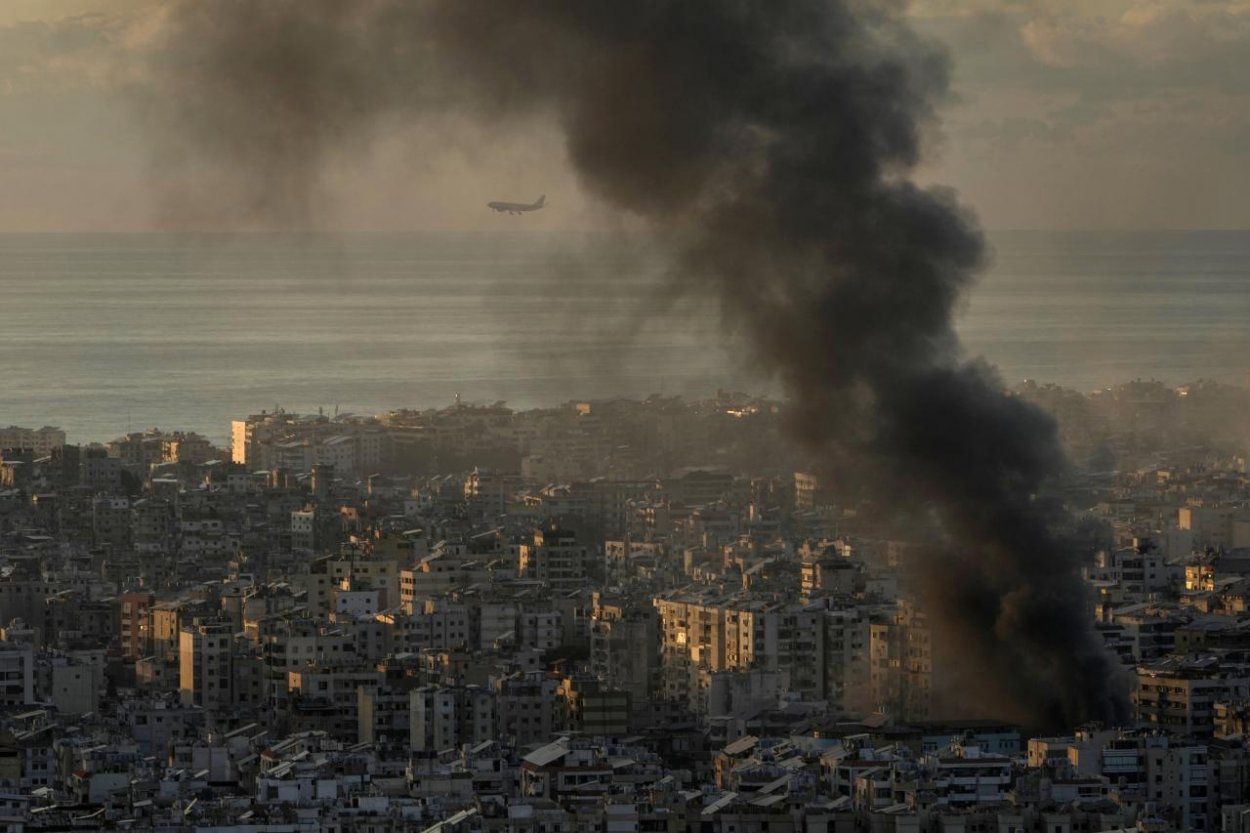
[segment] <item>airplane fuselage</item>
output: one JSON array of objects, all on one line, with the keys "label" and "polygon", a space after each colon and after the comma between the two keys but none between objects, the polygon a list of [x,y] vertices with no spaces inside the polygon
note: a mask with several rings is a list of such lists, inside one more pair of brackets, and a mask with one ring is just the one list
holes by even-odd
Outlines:
[{"label": "airplane fuselage", "polygon": [[497,212],[513,214],[517,214],[539,210],[545,206],[545,194],[532,204],[519,203],[499,201],[494,201],[487,203],[488,207]]}]

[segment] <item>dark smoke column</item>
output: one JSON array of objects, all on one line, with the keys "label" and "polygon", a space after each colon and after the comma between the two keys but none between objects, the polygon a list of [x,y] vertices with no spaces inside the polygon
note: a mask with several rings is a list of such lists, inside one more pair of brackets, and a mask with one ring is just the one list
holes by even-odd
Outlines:
[{"label": "dark smoke column", "polygon": [[[1111,668],[1091,627],[1077,560],[1055,539],[1033,496],[1063,464],[1051,422],[1037,410],[1003,394],[992,369],[962,358],[951,320],[953,306],[982,260],[982,238],[949,192],[921,189],[905,179],[919,157],[919,133],[947,86],[943,57],[909,32],[892,0],[478,0],[299,2],[267,1],[263,41],[247,27],[250,4],[195,5],[188,15],[199,54],[219,55],[221,74],[205,78],[233,119],[250,110],[269,125],[257,150],[255,134],[243,138],[248,176],[265,185],[264,158],[281,159],[278,193],[305,193],[289,179],[313,171],[340,140],[356,140],[381,118],[421,117],[433,101],[487,119],[537,116],[556,119],[566,135],[568,156],[586,188],[607,203],[650,222],[683,291],[713,296],[758,363],[782,380],[793,403],[795,432],[817,454],[846,462],[877,501],[927,513],[941,531],[920,571],[926,577],[924,604],[942,642],[959,647],[960,692],[990,712],[1053,728],[1089,718],[1114,718],[1117,700],[1107,679]],[[207,143],[200,124],[194,145],[223,155],[220,134]],[[314,136],[319,144],[282,145],[288,135]],[[255,53],[254,73],[237,59]],[[343,82],[323,68],[346,67]]]},{"label": "dark smoke column", "polygon": [[433,22],[437,42],[473,85],[476,100],[507,106],[551,106],[567,135],[569,155],[588,188],[612,204],[652,220],[676,253],[677,280],[711,291],[761,362],[785,383],[796,413],[795,428],[812,449],[851,459],[877,499],[932,506],[944,535],[920,570],[928,579],[924,602],[942,643],[960,646],[961,694],[994,714],[1015,716],[1041,727],[1115,716],[1106,655],[1091,628],[1079,563],[1054,539],[1032,496],[1063,461],[1051,422],[1035,409],[1005,395],[989,368],[959,360],[951,309],[982,257],[982,239],[949,193],[919,189],[902,178],[918,159],[919,129],[946,86],[945,62],[903,27],[888,3],[818,0],[650,0],[566,0],[561,2],[445,3]]}]

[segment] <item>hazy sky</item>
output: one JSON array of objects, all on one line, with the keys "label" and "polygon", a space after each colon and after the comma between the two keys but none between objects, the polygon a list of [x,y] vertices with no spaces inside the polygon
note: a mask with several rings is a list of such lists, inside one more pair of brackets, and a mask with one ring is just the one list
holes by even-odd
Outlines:
[{"label": "hazy sky", "polygon": [[[948,105],[922,177],[955,185],[990,228],[1248,228],[1250,218],[1250,0],[917,0],[911,10],[918,27],[948,43],[954,57],[956,98]],[[154,197],[162,175],[153,168],[129,88],[144,77],[143,55],[161,35],[160,5],[148,0],[0,0],[0,231],[148,229],[168,226]],[[396,129],[364,159],[343,160],[329,178],[341,226],[374,229],[440,228],[565,227],[587,224],[588,208],[563,164],[559,135],[506,135],[456,143],[453,149],[432,155],[430,139]],[[492,215],[482,204],[489,199],[529,200],[548,193],[551,208],[524,218]],[[212,181],[191,172],[196,187],[212,189]]]}]

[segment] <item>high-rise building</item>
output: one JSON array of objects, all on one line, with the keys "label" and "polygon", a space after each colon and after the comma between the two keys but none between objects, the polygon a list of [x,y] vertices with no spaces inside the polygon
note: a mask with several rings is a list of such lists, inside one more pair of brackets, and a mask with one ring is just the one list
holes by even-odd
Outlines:
[{"label": "high-rise building", "polygon": [[495,712],[494,695],[488,690],[474,686],[452,687],[425,686],[414,690],[409,694],[410,732],[410,749],[419,752],[435,752],[467,745],[474,745],[493,738],[495,731]]},{"label": "high-rise building", "polygon": [[179,690],[182,703],[186,705],[199,705],[207,710],[228,713],[233,702],[233,630],[229,621],[215,621],[184,626],[181,630],[179,642]]},{"label": "high-rise building", "polygon": [[585,587],[592,576],[598,563],[597,555],[592,549],[578,544],[575,535],[567,529],[535,530],[532,543],[521,545],[519,565],[521,578],[543,581],[554,594],[574,592]]},{"label": "high-rise building", "polygon": [[150,611],[155,602],[155,595],[145,592],[131,592],[120,595],[120,638],[123,658],[130,661],[149,656],[152,650],[152,636],[150,626]]}]

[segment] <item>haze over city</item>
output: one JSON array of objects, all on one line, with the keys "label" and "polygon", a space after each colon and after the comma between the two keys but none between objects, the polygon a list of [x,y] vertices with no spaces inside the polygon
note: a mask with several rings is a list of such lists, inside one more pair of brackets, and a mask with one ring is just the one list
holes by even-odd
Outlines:
[{"label": "haze over city", "polygon": [[1245,2],[892,0],[533,0],[9,0],[0,10],[0,353],[0,695],[0,823],[14,830],[117,828],[275,833],[309,829],[443,833],[894,833],[1250,830],[1250,187],[1250,7]]}]

